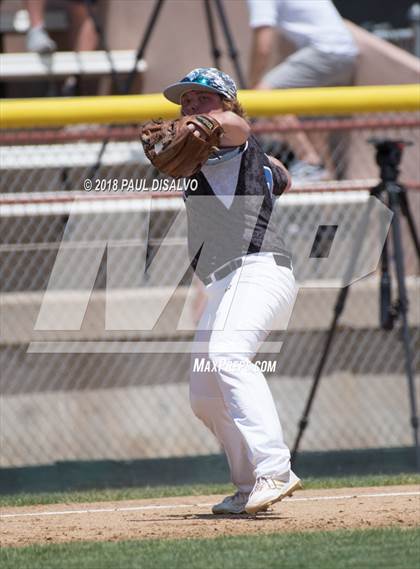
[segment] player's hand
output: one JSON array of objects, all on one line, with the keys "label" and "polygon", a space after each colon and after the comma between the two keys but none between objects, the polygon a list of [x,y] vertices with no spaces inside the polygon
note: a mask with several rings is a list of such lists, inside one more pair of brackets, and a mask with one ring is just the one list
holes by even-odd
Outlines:
[{"label": "player's hand", "polygon": [[[197,129],[196,129],[194,124],[189,124],[188,123],[187,128],[192,131],[192,134],[198,138],[203,138],[204,134],[202,133]],[[209,112],[208,114],[210,114]]]}]

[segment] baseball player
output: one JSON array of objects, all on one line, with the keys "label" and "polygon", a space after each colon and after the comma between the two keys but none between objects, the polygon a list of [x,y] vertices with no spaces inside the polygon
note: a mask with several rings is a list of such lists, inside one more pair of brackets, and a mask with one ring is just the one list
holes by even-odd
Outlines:
[{"label": "baseball player", "polygon": [[[182,119],[171,130],[175,140],[168,142],[167,132],[161,142],[155,142],[153,126],[144,126],[141,137],[145,150],[156,166],[174,176],[188,175],[197,181],[197,190],[187,189],[184,194],[188,223],[188,243],[193,269],[205,286],[208,299],[196,331],[191,362],[190,399],[193,412],[214,434],[226,453],[236,493],[212,507],[213,514],[253,514],[265,510],[301,486],[299,478],[290,470],[290,451],[286,446],[275,405],[264,375],[253,359],[276,320],[286,328],[296,296],[296,287],[289,253],[285,250],[281,236],[269,224],[275,198],[290,187],[290,178],[284,166],[276,159],[266,156],[250,131],[250,126],[237,99],[237,89],[231,77],[215,68],[198,68],[164,90],[164,97],[181,106]],[[196,142],[200,150],[209,141],[207,154],[192,165]],[[204,359],[209,365],[196,365]]]}]

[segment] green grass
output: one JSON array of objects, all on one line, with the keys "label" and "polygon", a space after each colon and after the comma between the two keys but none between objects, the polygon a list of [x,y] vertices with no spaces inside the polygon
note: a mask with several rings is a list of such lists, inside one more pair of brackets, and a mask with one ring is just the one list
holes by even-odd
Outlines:
[{"label": "green grass", "polygon": [[321,532],[307,532],[207,539],[134,541],[99,543],[80,543],[3,549],[0,557],[2,569],[187,569],[208,569],[214,567],[225,569],[399,569],[416,569],[420,560],[420,530],[396,529],[386,529]]},{"label": "green grass", "polygon": [[[0,507],[24,506],[41,504],[72,503],[142,499],[154,499],[172,496],[206,495],[215,494],[226,494],[232,492],[233,487],[229,484],[210,484],[208,485],[190,485],[146,487],[98,490],[75,492],[40,493],[5,495],[0,497]],[[305,489],[321,489],[366,486],[375,486],[420,484],[420,474],[402,474],[394,475],[359,476],[334,478],[309,478],[303,480]]]}]

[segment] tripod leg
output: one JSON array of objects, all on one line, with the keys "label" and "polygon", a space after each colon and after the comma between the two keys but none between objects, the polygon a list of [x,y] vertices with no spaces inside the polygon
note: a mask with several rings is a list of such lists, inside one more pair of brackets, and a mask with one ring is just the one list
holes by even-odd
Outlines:
[{"label": "tripod leg", "polygon": [[140,59],[142,59],[148,44],[155,25],[159,14],[165,0],[156,0],[155,6],[148,22],[144,36],[137,51],[133,68],[128,76],[123,90],[123,94],[128,94],[130,91],[135,78],[137,73],[137,65]]},{"label": "tripod leg", "polygon": [[214,24],[213,14],[212,13],[210,4],[210,0],[204,0],[204,4],[207,22],[208,27],[211,51],[213,58],[214,66],[219,69],[219,61],[221,56],[221,52],[217,45],[216,40],[216,34]]},{"label": "tripod leg", "polygon": [[399,312],[401,313],[402,325],[402,331],[405,359],[405,368],[408,384],[410,404],[411,418],[410,422],[413,430],[413,436],[416,455],[416,461],[417,469],[420,470],[420,453],[418,433],[418,419],[416,397],[416,391],[412,363],[412,354],[407,314],[408,310],[408,301],[405,283],[404,268],[404,258],[401,237],[401,233],[399,213],[399,201],[400,191],[399,186],[391,182],[387,188],[390,207],[394,214],[391,227],[393,240],[395,264],[396,268],[399,297]]},{"label": "tripod leg", "polygon": [[418,261],[420,258],[420,246],[416,228],[414,222],[409,205],[406,189],[402,186],[400,186],[400,198],[401,210],[402,214],[406,217],[410,232],[416,250]]},{"label": "tripod leg", "polygon": [[362,246],[366,238],[367,230],[369,223],[372,209],[376,201],[373,196],[378,196],[380,191],[380,186],[371,190],[371,196],[367,202],[367,206],[357,227],[356,235],[357,237],[350,255],[350,260],[343,277],[344,285],[338,295],[334,310],[334,316],[330,326],[322,355],[319,362],[315,373],[314,378],[304,411],[298,424],[299,430],[295,440],[291,454],[292,462],[296,460],[297,455],[301,439],[308,423],[309,414],[313,404],[316,392],[320,382],[321,375],[328,357],[328,354],[332,343],[339,318],[344,308],[349,289],[350,284],[354,277],[355,269],[357,265]]},{"label": "tripod leg", "polygon": [[228,44],[229,54],[234,66],[238,79],[239,84],[242,89],[246,88],[246,83],[238,58],[238,53],[235,47],[232,35],[230,31],[229,27],[222,3],[222,0],[215,0],[215,2],[219,15],[221,23],[225,36],[227,44]]},{"label": "tripod leg", "polygon": [[389,270],[388,237],[385,242],[382,254],[381,263],[380,295],[380,325],[383,330],[392,330],[394,322],[394,312],[391,300],[392,297],[391,292],[391,280]]},{"label": "tripod leg", "polygon": [[349,289],[348,285],[341,290],[336,304],[334,317],[330,327],[323,351],[315,373],[314,378],[304,411],[299,422],[299,430],[295,440],[291,454],[291,459],[292,463],[295,463],[301,439],[307,426],[309,416],[315,397],[316,392],[319,385],[322,373],[323,370],[327,361],[328,355],[335,333],[339,317],[344,308],[345,302]]},{"label": "tripod leg", "polygon": [[[156,2],[145,32],[144,36],[138,49],[136,55],[134,65],[128,76],[121,94],[129,94],[137,73],[137,65],[139,60],[142,59],[150,38],[158,16],[165,0],[156,0]],[[96,162],[90,169],[88,176],[92,181],[96,178],[98,171],[101,165],[102,159],[108,144],[110,138],[105,138],[98,153]]]}]

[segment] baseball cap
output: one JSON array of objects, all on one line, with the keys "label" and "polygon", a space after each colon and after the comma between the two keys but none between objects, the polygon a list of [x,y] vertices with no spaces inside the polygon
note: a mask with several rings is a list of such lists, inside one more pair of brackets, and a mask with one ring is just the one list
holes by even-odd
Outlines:
[{"label": "baseball cap", "polygon": [[215,92],[229,100],[235,99],[237,95],[237,89],[234,80],[227,74],[215,68],[196,68],[189,73],[182,79],[178,82],[170,85],[163,91],[164,96],[172,102],[180,104],[182,95],[188,91],[194,90]]}]

